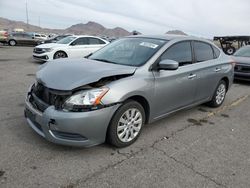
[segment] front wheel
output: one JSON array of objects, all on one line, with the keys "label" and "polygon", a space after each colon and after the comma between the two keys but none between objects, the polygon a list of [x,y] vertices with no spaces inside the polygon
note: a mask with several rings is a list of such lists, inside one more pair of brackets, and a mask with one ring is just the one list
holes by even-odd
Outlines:
[{"label": "front wheel", "polygon": [[223,80],[221,80],[218,85],[212,99],[208,104],[208,106],[213,107],[217,107],[221,106],[224,101],[226,95],[227,87],[226,82]]},{"label": "front wheel", "polygon": [[53,58],[56,59],[63,58],[67,58],[67,54],[66,53],[62,51],[59,51],[55,53]]},{"label": "front wheel", "polygon": [[108,130],[107,138],[109,142],[113,145],[117,147],[125,147],[130,145],[135,142],[137,138],[138,138],[145,123],[145,112],[143,107],[137,102],[133,100],[129,100],[117,110],[110,123]]},{"label": "front wheel", "polygon": [[14,40],[10,40],[9,43],[10,46],[16,46],[17,42]]}]

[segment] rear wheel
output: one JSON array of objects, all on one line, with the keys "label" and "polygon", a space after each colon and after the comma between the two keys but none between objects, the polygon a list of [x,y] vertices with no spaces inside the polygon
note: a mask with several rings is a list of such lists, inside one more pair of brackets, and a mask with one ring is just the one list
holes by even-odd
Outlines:
[{"label": "rear wheel", "polygon": [[55,53],[53,58],[56,59],[63,58],[67,58],[67,54],[66,53],[62,51],[59,51]]},{"label": "rear wheel", "polygon": [[226,54],[231,55],[233,55],[234,54],[236,50],[233,46],[230,46],[225,49],[226,53]]},{"label": "rear wheel", "polygon": [[12,46],[16,46],[17,42],[14,40],[9,40],[9,45]]},{"label": "rear wheel", "polygon": [[227,87],[226,82],[223,80],[221,80],[218,85],[212,99],[208,104],[208,106],[213,107],[217,107],[221,106],[224,101],[226,95]]},{"label": "rear wheel", "polygon": [[117,147],[125,147],[130,145],[136,141],[140,134],[143,126],[144,126],[145,122],[145,113],[144,109],[138,102],[131,100],[129,100],[117,110],[110,123],[107,137],[109,142],[113,145]]}]

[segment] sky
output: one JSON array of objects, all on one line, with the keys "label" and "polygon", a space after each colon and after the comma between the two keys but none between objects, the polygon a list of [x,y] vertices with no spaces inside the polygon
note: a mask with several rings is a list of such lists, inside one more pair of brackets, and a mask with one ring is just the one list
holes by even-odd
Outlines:
[{"label": "sky", "polygon": [[129,31],[137,30],[144,34],[163,34],[170,30],[181,30],[191,35],[203,37],[212,37],[216,35],[250,35],[250,12],[250,0],[4,0],[0,0],[0,17],[26,22],[26,16],[25,5],[27,1],[29,19],[29,23],[43,27],[55,29],[59,28],[63,29],[78,23],[86,23],[92,21],[99,23],[108,28],[121,27]]}]

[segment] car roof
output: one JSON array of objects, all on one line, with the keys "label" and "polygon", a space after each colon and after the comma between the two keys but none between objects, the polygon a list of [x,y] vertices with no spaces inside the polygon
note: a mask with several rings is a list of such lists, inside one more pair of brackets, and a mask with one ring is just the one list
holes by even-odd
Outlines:
[{"label": "car roof", "polygon": [[170,41],[170,40],[179,39],[196,40],[210,42],[209,40],[202,38],[192,36],[180,35],[164,34],[166,35],[137,35],[127,36],[130,38],[147,38],[158,39]]},{"label": "car roof", "polygon": [[171,35],[165,34],[167,35],[137,35],[127,36],[130,38],[152,38],[156,39],[169,40],[177,39],[178,37],[178,39],[185,38],[189,38],[189,36],[181,35]]},{"label": "car roof", "polygon": [[89,35],[71,35],[74,37],[78,37],[76,38],[83,37],[88,37],[101,38],[101,37]]}]

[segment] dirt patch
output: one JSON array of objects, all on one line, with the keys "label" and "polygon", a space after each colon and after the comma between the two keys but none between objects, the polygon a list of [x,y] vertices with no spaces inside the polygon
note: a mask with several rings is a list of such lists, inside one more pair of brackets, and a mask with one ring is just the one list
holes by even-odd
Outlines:
[{"label": "dirt patch", "polygon": [[31,73],[30,74],[26,74],[26,76],[35,76],[35,74]]},{"label": "dirt patch", "polygon": [[2,177],[5,173],[5,171],[1,170],[0,171],[0,177]]},{"label": "dirt patch", "polygon": [[209,111],[203,108],[199,108],[198,110],[202,112],[207,112]]},{"label": "dirt patch", "polygon": [[190,118],[190,119],[187,120],[188,122],[194,124],[192,125],[200,126],[203,124],[199,121],[201,120],[198,120]]},{"label": "dirt patch", "polygon": [[221,114],[222,117],[228,118],[231,117],[227,114]]}]

